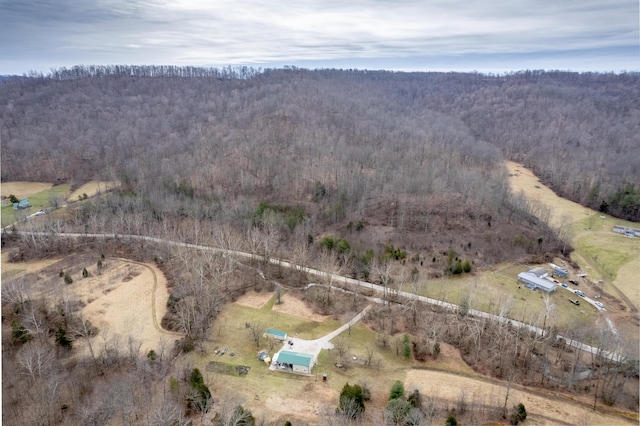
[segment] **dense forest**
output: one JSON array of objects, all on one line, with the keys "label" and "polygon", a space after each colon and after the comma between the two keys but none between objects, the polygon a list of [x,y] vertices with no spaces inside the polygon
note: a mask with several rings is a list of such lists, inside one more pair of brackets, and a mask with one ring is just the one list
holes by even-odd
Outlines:
[{"label": "dense forest", "polygon": [[523,162],[562,196],[626,219],[640,221],[640,155],[634,155],[640,146],[640,76],[636,74],[587,74],[529,71],[503,76],[450,73],[399,73],[379,71],[300,70],[213,69],[168,67],[89,67],[55,70],[48,76],[13,79],[0,86],[2,155],[2,180],[81,181],[99,177],[129,182],[146,191],[165,184],[194,189],[194,195],[222,198],[259,193],[266,197],[287,195],[300,199],[319,182],[336,194],[345,194],[353,210],[365,206],[363,200],[386,194],[461,194],[466,202],[493,203],[500,196],[501,158]]}]

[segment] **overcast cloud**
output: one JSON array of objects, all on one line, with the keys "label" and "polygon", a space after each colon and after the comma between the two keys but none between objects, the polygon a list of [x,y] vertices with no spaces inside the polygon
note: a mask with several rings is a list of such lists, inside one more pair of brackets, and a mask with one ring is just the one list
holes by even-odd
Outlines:
[{"label": "overcast cloud", "polygon": [[334,1],[306,0],[292,1],[270,0],[0,0],[0,74],[21,74],[33,70],[46,72],[53,67],[83,64],[164,64],[209,66],[246,65],[261,67],[293,65],[311,68],[321,67],[420,70],[472,70],[496,72],[524,69],[559,69],[581,71],[640,71],[639,24],[638,0],[425,0],[421,1],[349,0]]}]

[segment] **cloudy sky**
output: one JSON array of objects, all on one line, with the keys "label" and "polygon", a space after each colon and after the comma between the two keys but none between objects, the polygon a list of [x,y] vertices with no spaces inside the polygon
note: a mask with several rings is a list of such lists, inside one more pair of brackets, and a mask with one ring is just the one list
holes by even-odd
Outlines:
[{"label": "cloudy sky", "polygon": [[212,66],[243,65],[258,67],[277,67],[292,65],[307,68],[339,68],[500,72],[525,69],[555,69],[579,71],[640,71],[639,0],[256,0],[0,0],[0,74],[22,74],[32,70],[46,72],[53,68],[83,64],[162,64]]}]

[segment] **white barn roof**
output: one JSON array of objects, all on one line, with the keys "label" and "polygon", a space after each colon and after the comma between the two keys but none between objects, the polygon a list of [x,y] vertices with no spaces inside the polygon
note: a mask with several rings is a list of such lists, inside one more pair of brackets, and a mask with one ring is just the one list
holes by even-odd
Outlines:
[{"label": "white barn roof", "polygon": [[518,280],[525,283],[525,284],[529,284],[548,292],[555,291],[558,285],[545,279],[539,278],[536,274],[529,272],[521,272],[518,276]]}]

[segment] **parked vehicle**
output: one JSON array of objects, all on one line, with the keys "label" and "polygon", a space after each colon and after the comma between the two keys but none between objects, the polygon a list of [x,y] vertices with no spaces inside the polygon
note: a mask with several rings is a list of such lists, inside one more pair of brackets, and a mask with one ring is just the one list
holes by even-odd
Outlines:
[{"label": "parked vehicle", "polygon": [[564,283],[563,283],[560,285],[564,288],[568,288],[568,285]]},{"label": "parked vehicle", "polygon": [[578,281],[577,281],[573,279],[569,279],[569,282],[572,284],[577,285],[575,286],[579,285]]},{"label": "parked vehicle", "polygon": [[603,303],[599,302],[596,302],[594,303],[598,308],[603,309],[605,308]]},{"label": "parked vehicle", "polygon": [[575,305],[580,305],[580,301],[575,299],[569,299],[571,303],[573,303]]},{"label": "parked vehicle", "polygon": [[576,293],[575,294],[579,296],[584,298],[585,297],[584,293],[578,290],[574,292]]}]

